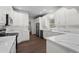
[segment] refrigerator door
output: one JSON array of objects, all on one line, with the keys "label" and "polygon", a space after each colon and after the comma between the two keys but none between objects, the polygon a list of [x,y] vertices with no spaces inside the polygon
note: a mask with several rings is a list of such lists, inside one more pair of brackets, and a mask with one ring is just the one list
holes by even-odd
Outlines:
[{"label": "refrigerator door", "polygon": [[36,34],[39,38],[39,23],[36,23]]}]

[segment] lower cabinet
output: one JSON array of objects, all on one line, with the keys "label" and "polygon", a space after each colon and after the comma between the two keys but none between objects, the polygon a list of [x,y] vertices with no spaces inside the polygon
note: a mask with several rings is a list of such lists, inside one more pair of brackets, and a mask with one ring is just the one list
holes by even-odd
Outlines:
[{"label": "lower cabinet", "polygon": [[46,46],[47,50],[47,53],[76,53],[76,52],[70,49],[60,45],[56,43],[49,40],[47,40],[47,46],[46,44],[47,48]]},{"label": "lower cabinet", "polygon": [[29,31],[22,31],[20,32],[19,32],[17,40],[17,44],[18,43],[25,41],[28,41],[29,39]]},{"label": "lower cabinet", "polygon": [[18,33],[17,43],[21,43],[21,42],[30,40],[29,37],[29,32],[28,27],[16,26],[12,26],[14,27],[10,26],[6,28],[6,33]]},{"label": "lower cabinet", "polygon": [[16,53],[16,39],[12,45],[11,50],[10,48],[10,53]]},{"label": "lower cabinet", "polygon": [[16,35],[11,35],[9,36],[8,34],[5,36],[0,37],[0,53],[16,53]]}]

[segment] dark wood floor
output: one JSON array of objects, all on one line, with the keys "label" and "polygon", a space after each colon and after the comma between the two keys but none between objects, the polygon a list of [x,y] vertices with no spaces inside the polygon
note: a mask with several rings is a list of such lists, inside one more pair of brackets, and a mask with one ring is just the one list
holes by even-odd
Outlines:
[{"label": "dark wood floor", "polygon": [[46,53],[46,40],[44,39],[42,39],[38,37],[35,35],[31,35],[30,40],[25,42],[23,42],[17,45],[17,53]]}]

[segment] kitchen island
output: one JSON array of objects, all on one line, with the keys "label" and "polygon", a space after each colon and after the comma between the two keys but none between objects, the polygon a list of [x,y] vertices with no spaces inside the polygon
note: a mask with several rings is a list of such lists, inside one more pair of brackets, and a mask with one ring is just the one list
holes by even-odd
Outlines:
[{"label": "kitchen island", "polygon": [[5,33],[4,35],[0,35],[0,53],[16,53],[16,48],[17,44],[16,46],[18,33]]},{"label": "kitchen island", "polygon": [[55,31],[56,30],[49,31],[51,30],[45,30],[44,33],[44,37],[47,41],[47,53],[78,53],[79,51],[79,34],[67,32]]}]

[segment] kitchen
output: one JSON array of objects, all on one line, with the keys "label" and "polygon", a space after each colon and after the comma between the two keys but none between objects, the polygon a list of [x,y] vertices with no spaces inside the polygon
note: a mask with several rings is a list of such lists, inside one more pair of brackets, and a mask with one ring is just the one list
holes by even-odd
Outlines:
[{"label": "kitchen", "polygon": [[[0,53],[17,53],[17,46],[20,42],[21,44],[19,48],[19,50],[22,50],[18,52],[21,53],[37,53],[35,52],[39,53],[41,52],[42,53],[78,53],[79,51],[79,43],[78,45],[79,39],[78,41],[79,37],[79,21],[78,23],[79,19],[79,6],[0,6],[0,32],[1,30],[0,39]],[[34,49],[34,45],[31,47],[30,43],[29,42],[34,38],[36,41],[37,42],[33,41],[33,44],[35,44],[35,46],[37,45],[37,48],[36,46],[34,50],[33,47]],[[36,44],[37,43],[39,42],[39,44]],[[42,42],[43,41],[45,42]],[[31,43],[32,45],[32,42]],[[26,45],[23,45],[24,44]]]}]

